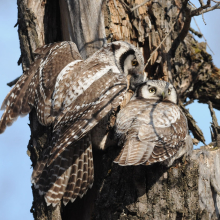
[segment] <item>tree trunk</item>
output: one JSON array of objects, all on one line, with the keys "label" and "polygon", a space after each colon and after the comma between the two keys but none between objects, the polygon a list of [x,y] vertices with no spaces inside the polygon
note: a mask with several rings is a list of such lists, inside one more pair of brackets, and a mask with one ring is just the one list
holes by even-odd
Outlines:
[{"label": "tree trunk", "polygon": [[[124,1],[110,0],[106,1],[96,0],[44,0],[40,1],[34,0],[18,0],[18,27],[21,51],[21,59],[23,70],[26,70],[34,59],[34,51],[42,45],[63,40],[70,40],[75,42],[84,60],[101,47],[107,41],[123,40],[131,42],[141,50],[147,63],[146,71],[149,79],[161,79],[172,82],[175,86],[180,98],[180,103],[186,113],[191,130],[195,138],[201,141],[205,141],[202,133],[181,103],[185,104],[187,96],[192,100],[197,99],[201,102],[206,103],[211,100],[215,108],[220,109],[220,85],[219,81],[220,71],[213,64],[210,56],[206,51],[204,44],[196,42],[192,35],[188,33],[191,19],[191,9],[187,6],[188,1],[170,0],[148,2],[135,10],[135,7],[143,2],[142,0],[130,0]],[[95,180],[93,188],[82,199],[78,199],[73,203],[69,203],[65,208],[61,202],[57,207],[47,207],[44,200],[33,187],[33,204],[31,209],[35,220],[54,219],[158,219],[219,219],[220,197],[220,187],[219,183],[220,175],[220,149],[209,146],[203,149],[193,151],[191,157],[184,157],[176,161],[172,167],[168,168],[160,164],[148,166],[140,166],[122,167],[111,163],[119,150],[116,146],[111,146],[104,152],[94,152],[95,170]],[[33,165],[35,165],[42,151],[47,145],[51,136],[51,128],[42,126],[38,123],[34,109],[30,114],[31,138],[28,147]]]}]

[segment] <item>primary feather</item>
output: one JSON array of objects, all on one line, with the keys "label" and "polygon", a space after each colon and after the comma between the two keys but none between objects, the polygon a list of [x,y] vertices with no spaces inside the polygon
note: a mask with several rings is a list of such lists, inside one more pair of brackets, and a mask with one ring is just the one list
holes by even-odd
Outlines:
[{"label": "primary feather", "polygon": [[37,117],[40,123],[45,126],[52,125],[53,131],[53,136],[49,147],[46,149],[42,158],[34,168],[32,176],[32,183],[38,188],[40,193],[44,195],[48,204],[56,205],[62,197],[65,204],[69,201],[73,201],[78,196],[82,196],[93,182],[92,152],[87,135],[102,119],[121,104],[128,88],[135,89],[138,85],[144,81],[144,60],[142,54],[137,48],[130,44],[125,42],[120,41],[108,44],[99,50],[86,60],[82,60],[74,42],[66,42],[56,43],[40,48],[36,51],[37,56],[34,62],[28,71],[23,74],[3,103],[3,107],[5,111],[0,122],[0,132],[3,132],[7,125],[9,125],[20,115],[24,115],[30,112],[32,108],[36,109]]}]

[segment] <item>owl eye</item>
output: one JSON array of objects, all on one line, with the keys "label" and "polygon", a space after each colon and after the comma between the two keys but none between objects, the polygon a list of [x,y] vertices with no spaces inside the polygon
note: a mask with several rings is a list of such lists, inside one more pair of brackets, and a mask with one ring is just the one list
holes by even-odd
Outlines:
[{"label": "owl eye", "polygon": [[149,91],[151,93],[155,93],[156,92],[156,88],[150,88]]},{"label": "owl eye", "polygon": [[168,95],[172,94],[171,93],[171,90],[169,88],[168,90]]},{"label": "owl eye", "polygon": [[132,60],[131,64],[132,62],[132,66],[137,66],[138,64],[137,60],[135,59],[136,60]]}]

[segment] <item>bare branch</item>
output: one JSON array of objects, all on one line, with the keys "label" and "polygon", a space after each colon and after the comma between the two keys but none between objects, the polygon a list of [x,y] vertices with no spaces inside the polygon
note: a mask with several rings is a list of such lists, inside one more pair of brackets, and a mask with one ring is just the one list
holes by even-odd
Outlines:
[{"label": "bare branch", "polygon": [[188,105],[193,103],[194,101],[194,99],[190,99],[189,101],[182,105],[184,106],[184,107]]},{"label": "bare branch", "polygon": [[199,0],[201,7],[205,6],[204,2],[202,1],[204,0]]},{"label": "bare branch", "polygon": [[206,13],[216,9],[220,9],[220,2],[217,2],[217,4],[211,7],[210,7],[211,5],[209,0],[207,3],[208,4],[204,6],[196,9],[191,12],[191,16],[193,17],[194,16],[198,16],[204,13]]},{"label": "bare branch", "polygon": [[190,0],[189,2],[196,10],[197,8]]},{"label": "bare branch", "polygon": [[204,14],[202,12],[202,18],[205,25],[206,25],[205,19],[204,18]]},{"label": "bare branch", "polygon": [[200,38],[204,37],[203,36],[202,33],[195,30],[191,27],[188,29],[194,34]]},{"label": "bare branch", "polygon": [[202,35],[202,36],[205,41],[207,46],[213,54],[214,56],[214,53],[210,47],[206,39],[202,33],[197,23],[195,18],[193,17],[195,23],[199,31]]},{"label": "bare branch", "polygon": [[203,13],[200,12],[204,10],[205,9],[206,9],[211,6],[211,0],[208,0],[206,5],[204,5],[196,9],[191,12],[191,16],[193,16],[198,15]]},{"label": "bare branch", "polygon": [[202,131],[198,126],[196,123],[196,122],[193,118],[189,112],[189,110],[184,107],[183,104],[180,103],[181,110],[183,111],[186,116],[188,123],[190,131],[191,130],[194,137],[195,138],[200,141],[206,145],[205,143],[205,139]]},{"label": "bare branch", "polygon": [[210,0],[216,3],[220,3],[220,1]]},{"label": "bare branch", "polygon": [[130,12],[132,12],[145,4],[151,0],[147,0],[142,3],[136,6],[131,9],[130,8]]},{"label": "bare branch", "polygon": [[[209,12],[216,9],[220,9],[220,3],[216,4],[216,5],[209,8],[203,10],[201,13],[204,13]],[[195,14],[195,16],[196,16],[196,15]]]}]

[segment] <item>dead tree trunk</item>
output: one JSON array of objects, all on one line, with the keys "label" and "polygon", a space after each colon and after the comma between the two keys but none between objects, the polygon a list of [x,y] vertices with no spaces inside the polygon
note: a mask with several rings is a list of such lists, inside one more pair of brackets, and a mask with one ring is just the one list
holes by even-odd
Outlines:
[{"label": "dead tree trunk", "polygon": [[[220,85],[219,81],[220,71],[214,65],[210,56],[206,51],[204,45],[197,43],[189,32],[191,15],[197,15],[210,6],[203,6],[198,10],[191,9],[186,1],[175,0],[155,1],[129,0],[125,1],[119,0],[98,1],[92,0],[44,0],[40,1],[34,0],[18,0],[18,28],[21,51],[21,61],[23,70],[26,70],[34,59],[34,50],[45,44],[65,40],[70,40],[76,43],[83,58],[85,59],[101,47],[107,41],[123,40],[128,41],[140,48],[144,55],[147,64],[146,69],[149,78],[167,80],[174,84],[179,94],[182,106],[188,118],[190,129],[196,139],[203,142],[205,141],[202,133],[183,105],[188,97],[192,100],[197,99],[201,102],[212,101],[214,107],[220,110]],[[220,149],[210,146],[203,149],[195,150],[190,158],[181,158],[169,169],[159,164],[150,166],[122,167],[112,163],[117,151],[117,146],[112,146],[104,152],[95,152],[95,182],[93,187],[82,200],[78,199],[72,204],[68,204],[66,208],[61,204],[54,208],[46,206],[44,199],[33,189],[33,204],[31,210],[35,219],[41,220],[52,219],[175,219],[219,219],[220,199]],[[47,145],[51,136],[51,128],[41,126],[38,122],[34,110],[30,115],[31,138],[28,147],[34,167],[42,151]],[[219,131],[216,127],[216,138]]]}]

